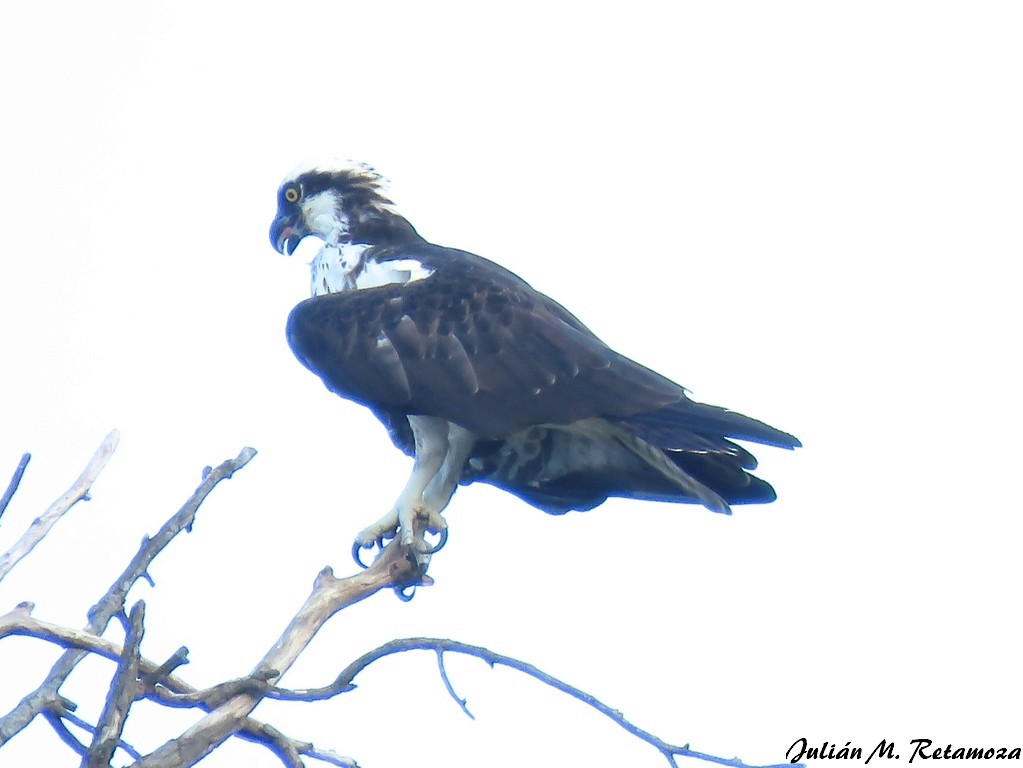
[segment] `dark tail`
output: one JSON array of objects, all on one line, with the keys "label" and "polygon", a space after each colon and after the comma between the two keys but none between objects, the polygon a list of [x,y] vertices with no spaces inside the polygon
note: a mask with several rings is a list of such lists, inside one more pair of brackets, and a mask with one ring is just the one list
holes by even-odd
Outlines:
[{"label": "dark tail", "polygon": [[664,449],[687,451],[724,451],[733,452],[736,447],[727,438],[738,439],[792,450],[802,445],[794,436],[748,416],[719,407],[698,403],[685,398],[678,402],[656,410],[630,416],[620,420],[631,430],[644,440]]}]

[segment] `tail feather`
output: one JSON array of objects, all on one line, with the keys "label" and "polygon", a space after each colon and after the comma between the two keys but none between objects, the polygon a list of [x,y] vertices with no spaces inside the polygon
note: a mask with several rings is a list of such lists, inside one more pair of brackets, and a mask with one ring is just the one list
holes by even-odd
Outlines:
[{"label": "tail feather", "polygon": [[620,421],[643,439],[665,449],[688,451],[700,451],[713,450],[734,453],[735,446],[725,438],[738,439],[792,450],[802,445],[796,437],[758,420],[724,408],[698,403],[684,398],[677,402],[659,409],[627,417]]},{"label": "tail feather", "polygon": [[697,454],[668,450],[667,455],[679,468],[705,485],[726,500],[727,504],[755,504],[770,503],[777,498],[776,492],[768,482],[748,473],[729,456],[710,454]]}]

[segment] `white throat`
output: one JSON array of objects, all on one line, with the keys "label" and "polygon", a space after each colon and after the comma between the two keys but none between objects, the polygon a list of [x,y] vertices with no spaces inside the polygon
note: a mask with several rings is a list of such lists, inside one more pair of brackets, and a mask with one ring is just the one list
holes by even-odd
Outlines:
[{"label": "white throat", "polygon": [[302,215],[308,232],[322,238],[327,245],[334,245],[350,231],[350,223],[347,217],[340,213],[338,201],[334,193],[328,190],[311,197],[303,204]]}]

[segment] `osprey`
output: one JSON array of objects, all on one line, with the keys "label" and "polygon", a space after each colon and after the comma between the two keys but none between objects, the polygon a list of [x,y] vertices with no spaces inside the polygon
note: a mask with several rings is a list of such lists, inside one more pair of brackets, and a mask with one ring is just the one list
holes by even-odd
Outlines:
[{"label": "osprey", "polygon": [[[794,436],[736,412],[690,400],[681,386],[610,349],[566,309],[505,268],[471,253],[428,243],[394,208],[381,177],[367,165],[344,164],[297,169],[281,183],[270,239],[276,251],[289,256],[305,236],[319,237],[324,245],[312,262],[312,297],[295,306],[287,321],[287,338],[294,353],[333,393],[367,406],[383,422],[396,446],[414,459],[412,474],[390,513],[357,535],[352,553],[396,535],[424,561],[446,541],[446,523],[441,514],[459,483],[488,482],[551,514],[593,509],[611,496],[702,505],[715,512],[730,514],[730,504],[767,503],[777,498],[771,485],[749,473],[757,460],[733,439],[792,449],[801,444]],[[441,536],[435,548],[413,529],[417,517],[421,529]]]}]

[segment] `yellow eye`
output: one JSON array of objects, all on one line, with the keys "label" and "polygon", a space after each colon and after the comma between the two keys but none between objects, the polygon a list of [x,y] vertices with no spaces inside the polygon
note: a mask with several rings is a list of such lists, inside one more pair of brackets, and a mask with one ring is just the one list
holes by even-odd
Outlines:
[{"label": "yellow eye", "polygon": [[300,190],[296,187],[293,186],[286,189],[284,193],[284,199],[289,203],[293,204],[299,201],[300,195]]}]

